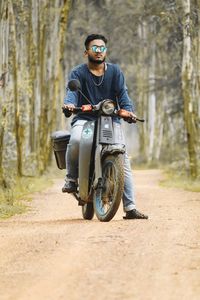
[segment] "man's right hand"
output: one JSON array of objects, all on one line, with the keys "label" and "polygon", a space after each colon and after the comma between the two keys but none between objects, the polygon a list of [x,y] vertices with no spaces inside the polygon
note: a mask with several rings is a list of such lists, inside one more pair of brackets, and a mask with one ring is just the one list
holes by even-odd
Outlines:
[{"label": "man's right hand", "polygon": [[64,104],[62,108],[64,114],[66,118],[69,118],[72,114],[75,107],[73,104]]},{"label": "man's right hand", "polygon": [[61,108],[66,109],[70,111],[73,111],[75,107],[75,105],[73,104],[63,104],[65,105]]}]

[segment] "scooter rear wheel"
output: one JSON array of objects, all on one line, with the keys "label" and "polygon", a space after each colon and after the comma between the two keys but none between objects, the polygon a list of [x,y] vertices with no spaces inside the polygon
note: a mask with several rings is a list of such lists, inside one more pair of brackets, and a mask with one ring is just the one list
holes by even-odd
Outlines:
[{"label": "scooter rear wheel", "polygon": [[85,204],[82,206],[82,214],[84,219],[88,220],[92,220],[92,219],[94,215],[94,211],[93,204],[94,203],[90,202]]},{"label": "scooter rear wheel", "polygon": [[118,210],[123,193],[124,185],[124,175],[123,158],[123,154],[112,154],[114,155],[109,155],[102,159],[102,187],[98,188],[94,193],[94,198],[93,200],[95,213],[98,219],[103,222],[107,222],[111,220],[114,216]]}]

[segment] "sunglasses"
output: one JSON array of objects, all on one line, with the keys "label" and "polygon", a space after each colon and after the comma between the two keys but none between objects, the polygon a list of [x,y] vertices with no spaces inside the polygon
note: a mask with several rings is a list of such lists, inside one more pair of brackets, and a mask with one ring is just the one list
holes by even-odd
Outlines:
[{"label": "sunglasses", "polygon": [[94,53],[102,52],[106,52],[107,48],[104,46],[99,46],[95,45],[90,48]]}]

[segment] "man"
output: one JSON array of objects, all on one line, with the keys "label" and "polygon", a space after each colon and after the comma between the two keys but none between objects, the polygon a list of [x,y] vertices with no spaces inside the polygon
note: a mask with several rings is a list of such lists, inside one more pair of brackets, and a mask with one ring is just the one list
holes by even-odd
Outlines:
[{"label": "man", "polygon": [[[83,94],[94,104],[96,104],[104,99],[112,99],[121,108],[130,111],[133,119],[136,123],[136,116],[133,112],[133,106],[131,101],[129,98],[125,84],[124,76],[120,69],[117,65],[108,63],[105,62],[107,50],[106,46],[107,40],[103,35],[95,34],[90,34],[85,41],[85,56],[87,59],[87,63],[79,65],[72,70],[68,79],[78,79],[81,84]],[[79,143],[83,126],[86,121],[95,119],[95,117],[90,115],[84,114],[82,115],[76,114],[72,121],[71,136],[66,155],[66,161],[68,174],[66,176],[65,184],[61,191],[70,193],[75,192],[77,187],[78,167],[78,163]],[[132,172],[129,160],[127,154],[125,154],[124,163],[124,167],[125,181],[123,199],[123,204],[126,215],[123,219],[146,219],[149,217],[136,210],[133,186]],[[79,92],[73,92],[67,89],[64,105],[68,110],[73,111],[74,106],[80,106],[87,103],[80,94]],[[114,121],[120,123],[118,119]]]}]

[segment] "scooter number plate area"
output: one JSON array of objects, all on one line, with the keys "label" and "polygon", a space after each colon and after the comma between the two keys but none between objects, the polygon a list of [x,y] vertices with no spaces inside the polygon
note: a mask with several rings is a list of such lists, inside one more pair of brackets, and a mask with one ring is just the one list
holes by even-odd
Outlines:
[{"label": "scooter number plate area", "polygon": [[110,116],[108,117],[101,116],[101,120],[100,135],[100,140],[99,142],[103,144],[113,144],[114,142],[114,134],[113,129],[112,118]]}]

